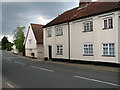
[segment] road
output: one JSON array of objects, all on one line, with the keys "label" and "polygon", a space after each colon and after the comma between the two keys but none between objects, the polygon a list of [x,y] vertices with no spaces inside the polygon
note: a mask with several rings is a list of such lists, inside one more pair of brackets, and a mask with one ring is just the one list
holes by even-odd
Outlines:
[{"label": "road", "polygon": [[59,64],[49,63],[41,61],[41,62],[32,61],[25,58],[20,57],[16,55],[13,55],[5,51],[3,51],[2,54],[2,74],[3,78],[11,88],[117,88],[119,87],[118,80],[118,72],[114,72],[97,70],[92,69],[88,68],[76,67]]}]

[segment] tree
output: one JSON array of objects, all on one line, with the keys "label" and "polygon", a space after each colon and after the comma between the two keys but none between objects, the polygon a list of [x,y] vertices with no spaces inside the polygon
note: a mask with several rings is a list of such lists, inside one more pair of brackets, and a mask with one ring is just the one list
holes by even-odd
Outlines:
[{"label": "tree", "polygon": [[23,30],[26,28],[24,27],[19,27],[19,25],[16,29],[16,30],[13,31],[14,37],[14,42],[13,40],[14,44],[18,50],[18,52],[23,52],[24,48],[23,41],[24,43],[24,37],[25,39],[24,34]]},{"label": "tree", "polygon": [[9,42],[6,36],[4,36],[1,41],[2,45],[2,50],[4,50],[8,47],[6,47],[7,42],[8,44]]}]

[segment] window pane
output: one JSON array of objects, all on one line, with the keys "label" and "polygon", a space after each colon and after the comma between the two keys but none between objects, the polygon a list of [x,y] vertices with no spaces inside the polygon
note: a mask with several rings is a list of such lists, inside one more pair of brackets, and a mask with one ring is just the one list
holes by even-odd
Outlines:
[{"label": "window pane", "polygon": [[84,31],[86,31],[87,27],[86,28],[86,23],[82,23],[84,24]]},{"label": "window pane", "polygon": [[109,24],[109,28],[112,28],[113,26],[113,22],[111,17],[110,19],[108,19]]},{"label": "window pane", "polygon": [[109,46],[109,54],[111,55],[115,55],[114,43],[110,43]]},{"label": "window pane", "polygon": [[107,20],[104,20],[104,28],[107,28]]},{"label": "window pane", "polygon": [[108,44],[103,44],[103,55],[108,55]]},{"label": "window pane", "polygon": [[87,31],[89,31],[89,23],[87,23]]},{"label": "window pane", "polygon": [[93,22],[91,20],[90,25],[90,31],[93,31]]},{"label": "window pane", "polygon": [[32,40],[30,39],[29,39],[29,43],[30,45]]}]

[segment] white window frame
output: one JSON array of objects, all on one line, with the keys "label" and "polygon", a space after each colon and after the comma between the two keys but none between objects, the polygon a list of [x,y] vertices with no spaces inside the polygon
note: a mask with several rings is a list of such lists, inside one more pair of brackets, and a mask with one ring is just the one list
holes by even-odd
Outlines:
[{"label": "white window frame", "polygon": [[[83,45],[83,55],[90,55],[93,56],[93,47],[95,47],[93,46],[93,43],[86,43]],[[92,47],[90,47],[92,45]],[[87,50],[85,51],[85,49]],[[86,53],[87,52],[87,53]]]},{"label": "white window frame", "polygon": [[[102,43],[102,56],[115,56],[115,47],[115,43]],[[107,48],[108,51],[106,52],[108,52],[107,55],[105,51],[104,53],[104,48]],[[112,47],[110,48],[110,45],[114,45],[114,47]],[[108,46],[103,46],[106,44]],[[110,51],[110,49],[113,50],[114,51]]]},{"label": "white window frame", "polygon": [[32,53],[32,49],[29,49],[29,53],[31,54]]},{"label": "white window frame", "polygon": [[[61,44],[57,44],[56,47],[56,54],[59,55],[63,55],[63,45]],[[62,52],[61,53],[61,51],[62,51]]]},{"label": "white window frame", "polygon": [[[103,21],[103,29],[109,29],[113,28],[113,17],[106,17],[108,18],[104,18]],[[105,19],[107,22],[107,26],[105,28],[105,22],[104,24]],[[109,21],[111,18],[112,22],[110,23]]]},{"label": "white window frame", "polygon": [[49,29],[47,31],[47,37],[52,37],[52,31],[53,30]]},{"label": "white window frame", "polygon": [[60,25],[60,27],[56,27],[56,36],[60,36],[63,35],[63,29]]},{"label": "white window frame", "polygon": [[29,39],[29,44],[32,44],[32,39]]},{"label": "white window frame", "polygon": [[[83,25],[83,30],[84,32],[88,32],[93,31],[93,21],[86,21],[88,22],[84,22]],[[88,24],[88,28],[87,26]]]}]

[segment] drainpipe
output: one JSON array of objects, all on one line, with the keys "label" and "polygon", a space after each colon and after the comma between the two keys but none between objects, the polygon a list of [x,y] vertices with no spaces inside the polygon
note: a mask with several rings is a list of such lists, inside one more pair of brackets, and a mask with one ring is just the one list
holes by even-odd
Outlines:
[{"label": "drainpipe", "polygon": [[70,61],[70,25],[68,21],[68,47],[69,59]]}]

